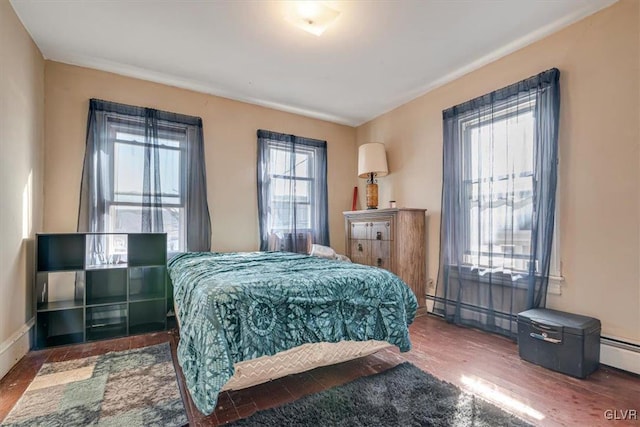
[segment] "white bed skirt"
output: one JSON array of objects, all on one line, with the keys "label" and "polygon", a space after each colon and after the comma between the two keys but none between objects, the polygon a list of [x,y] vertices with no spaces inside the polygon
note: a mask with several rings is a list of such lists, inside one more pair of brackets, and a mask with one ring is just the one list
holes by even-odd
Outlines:
[{"label": "white bed skirt", "polygon": [[[283,351],[271,356],[263,356],[255,359],[239,362],[234,365],[235,373],[221,390],[224,391],[242,389],[266,382],[292,374],[299,373],[319,367],[343,362],[372,354],[384,348],[391,347],[389,343],[382,341],[371,340],[367,341],[342,341],[335,343],[322,342],[318,343],[309,343]],[[179,310],[174,306],[177,323],[180,328]]]}]

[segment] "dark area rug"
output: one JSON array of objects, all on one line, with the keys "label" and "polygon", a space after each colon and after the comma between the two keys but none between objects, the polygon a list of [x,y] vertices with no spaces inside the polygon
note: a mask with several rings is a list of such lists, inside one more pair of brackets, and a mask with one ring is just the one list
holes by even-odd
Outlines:
[{"label": "dark area rug", "polygon": [[530,424],[471,394],[464,392],[454,385],[439,380],[409,363],[404,363],[382,373],[358,379],[347,384],[307,396],[283,406],[258,412],[247,418],[228,425],[236,426],[418,426],[530,426]]},{"label": "dark area rug", "polygon": [[116,426],[180,426],[187,423],[187,417],[180,395],[169,344],[165,343],[159,345],[54,363],[45,363],[18,402],[6,418],[1,426],[80,426],[93,425]]}]

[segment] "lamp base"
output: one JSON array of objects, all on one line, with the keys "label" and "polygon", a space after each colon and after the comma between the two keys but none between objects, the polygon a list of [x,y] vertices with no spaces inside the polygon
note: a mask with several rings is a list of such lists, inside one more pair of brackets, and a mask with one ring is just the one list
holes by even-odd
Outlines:
[{"label": "lamp base", "polygon": [[378,205],[378,185],[375,183],[368,183],[366,191],[367,209],[377,209]]}]

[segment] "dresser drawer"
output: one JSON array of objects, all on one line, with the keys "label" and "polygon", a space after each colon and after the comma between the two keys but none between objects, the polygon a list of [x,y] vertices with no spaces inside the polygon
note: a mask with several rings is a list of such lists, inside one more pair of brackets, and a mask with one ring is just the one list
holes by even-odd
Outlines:
[{"label": "dresser drawer", "polygon": [[391,242],[388,240],[372,240],[370,243],[370,260],[369,265],[380,267],[389,270],[392,268],[391,263],[392,256],[391,251]]},{"label": "dresser drawer", "polygon": [[364,239],[352,239],[350,242],[350,257],[353,262],[364,264],[369,264],[369,260],[371,251],[371,241]]},{"label": "dresser drawer", "polygon": [[375,258],[371,257],[368,264],[369,265],[376,267],[382,268],[389,271],[392,271],[391,266],[391,262],[390,258]]},{"label": "dresser drawer", "polygon": [[391,219],[387,219],[389,220],[373,221],[369,223],[370,233],[369,238],[373,240],[386,241],[393,240],[393,235],[391,225]]},{"label": "dresser drawer", "polygon": [[379,240],[375,240],[370,242],[370,257],[374,260],[378,258],[391,258],[391,242],[387,240],[388,241]]},{"label": "dresser drawer", "polygon": [[353,239],[362,240],[369,238],[369,222],[351,222],[350,227],[349,234],[349,238],[353,240]]},{"label": "dresser drawer", "polygon": [[371,240],[381,240],[385,241],[389,240],[393,240],[392,221],[389,217],[389,219],[370,221],[366,221],[362,222],[358,221],[354,221],[350,223],[349,236],[350,239],[355,239],[362,240],[366,239]]}]

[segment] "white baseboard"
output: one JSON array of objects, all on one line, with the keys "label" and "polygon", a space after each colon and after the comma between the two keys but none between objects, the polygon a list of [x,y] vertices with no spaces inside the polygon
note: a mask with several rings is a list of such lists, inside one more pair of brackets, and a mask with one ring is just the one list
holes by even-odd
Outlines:
[{"label": "white baseboard", "polygon": [[610,340],[605,337],[601,337],[600,358],[600,363],[640,375],[640,347],[615,340]]},{"label": "white baseboard", "polygon": [[0,344],[0,378],[4,377],[17,362],[29,351],[30,347],[29,331],[34,326],[34,318],[32,318],[17,331],[6,340]]}]

